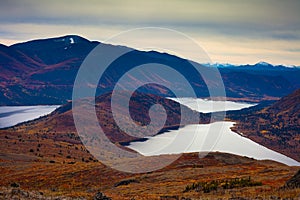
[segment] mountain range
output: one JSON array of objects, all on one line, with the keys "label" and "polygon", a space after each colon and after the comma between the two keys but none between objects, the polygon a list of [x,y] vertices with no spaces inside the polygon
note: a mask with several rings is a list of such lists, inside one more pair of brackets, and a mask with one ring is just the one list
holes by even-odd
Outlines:
[{"label": "mountain range", "polygon": [[[65,103],[72,98],[72,91],[75,78],[79,68],[85,58],[100,42],[90,41],[74,34],[60,37],[30,41],[16,44],[10,46],[0,45],[0,105],[27,105],[50,104],[61,104]],[[257,102],[269,99],[277,99],[290,93],[300,87],[300,69],[296,67],[293,68],[281,66],[275,66],[261,62],[254,65],[244,65],[240,66],[226,65],[218,65],[216,66],[196,64],[204,69],[214,68],[218,68],[224,82],[227,98],[240,99]],[[97,96],[112,91],[119,77],[134,66],[136,66],[147,63],[157,63],[169,66],[175,69],[188,79],[195,92],[198,97],[209,97],[209,92],[201,76],[192,69],[188,60],[173,55],[151,51],[141,51],[130,49],[131,51],[114,62],[104,74],[97,89]],[[162,87],[145,86],[139,91],[162,96],[174,96],[171,92]],[[155,81],[161,78],[154,72],[150,71],[139,75],[141,79]],[[175,79],[171,83],[184,91],[179,81]],[[100,43],[113,49],[129,47],[116,46]]]},{"label": "mountain range", "polygon": [[[61,106],[49,115],[0,130],[0,198],[11,198],[16,196],[35,199],[64,198],[60,195],[82,199],[86,198],[93,199],[107,195],[113,199],[192,199],[197,198],[216,199],[221,196],[228,199],[259,198],[295,198],[299,198],[299,168],[267,160],[258,161],[250,158],[219,152],[209,154],[203,158],[194,153],[185,154],[169,166],[153,172],[134,174],[117,171],[106,166],[93,157],[83,144],[76,130],[73,118],[71,97],[74,81],[79,68],[85,58],[101,42],[91,41],[75,35],[68,35],[63,37],[35,40],[10,46],[0,45],[0,105],[19,105],[60,104]],[[121,148],[131,151],[125,146],[130,142],[142,139],[128,134],[119,128],[114,119],[111,107],[112,90],[122,75],[133,67],[147,63],[158,63],[170,66],[188,79],[198,97],[209,97],[209,93],[203,80],[190,66],[190,61],[206,70],[218,68],[223,79],[228,99],[257,102],[256,106],[236,111],[227,111],[226,120],[237,122],[231,130],[262,145],[300,161],[300,120],[300,71],[299,67],[274,66],[268,63],[262,62],[252,65],[210,64],[199,64],[173,55],[151,51],[142,51],[131,49],[129,53],[117,59],[105,72],[97,89],[95,104],[96,114],[99,124],[111,142]],[[130,117],[122,114],[121,118],[127,120],[131,117],[136,125],[145,126],[151,122],[148,110],[154,105],[158,103],[164,107],[167,115],[165,123],[159,133],[173,129],[178,129],[180,125],[195,124],[205,124],[210,122],[211,113],[199,113],[168,98],[174,94],[166,88],[155,85],[149,85],[140,88],[132,94],[129,104]],[[161,79],[155,72],[139,73],[139,78],[155,81]],[[180,124],[182,109],[191,117]],[[180,89],[185,90],[180,82],[174,78],[171,83]],[[120,113],[125,109],[122,104],[117,104],[115,110]],[[122,100],[127,95],[125,90],[116,97]],[[93,103],[92,97],[78,100]],[[126,47],[103,44],[115,49]],[[165,119],[158,113],[156,120],[161,121]],[[87,115],[84,119],[88,121],[91,116]],[[159,155],[165,158],[171,155]],[[111,155],[107,149],[107,156]],[[138,167],[143,167],[141,162]],[[86,109],[83,105],[80,109]]]},{"label": "mountain range", "polygon": [[[71,133],[73,138],[79,139],[74,125],[70,102],[73,85],[78,69],[85,58],[93,48],[101,43],[93,42],[75,35],[70,35],[61,37],[37,40],[16,44],[9,47],[0,45],[0,69],[2,70],[0,84],[0,105],[65,104],[44,119],[23,124],[28,128],[41,132],[48,138],[64,140],[73,140],[69,137]],[[299,105],[300,85],[300,68],[296,67],[276,66],[263,62],[252,65],[245,65],[237,66],[228,64],[202,65],[198,64],[202,69],[218,68],[223,78],[228,99],[261,102],[256,106],[238,111],[227,112],[227,118],[238,123],[231,129],[263,145],[300,161],[299,135],[300,111]],[[171,66],[188,78],[198,97],[207,97],[208,91],[203,80],[191,67],[188,60],[164,53],[152,51],[146,52],[132,49],[129,53],[117,59],[105,72],[97,89],[96,107],[99,123],[113,143],[123,144],[140,139],[126,134],[116,125],[112,115],[111,106],[111,92],[119,78],[133,66],[137,66],[146,63],[159,63]],[[180,108],[178,103],[162,97],[174,95],[168,89],[155,85],[149,85],[140,88],[131,98],[130,105],[130,114],[137,124],[144,126],[150,122],[148,112],[149,108],[156,103],[162,104],[167,112],[167,120],[162,130],[178,128],[180,123]],[[190,120],[185,124],[200,123],[209,123],[210,114],[197,113],[184,106],[181,106],[192,115],[200,116],[200,121]],[[161,78],[155,72],[148,71],[139,75],[141,78],[154,81]],[[175,78],[171,84],[179,88],[183,86]],[[104,44],[113,49],[126,47]],[[278,99],[288,94],[294,92],[274,103],[270,100]],[[118,106],[119,111],[125,108]],[[129,116],[122,116],[124,120]],[[48,134],[49,130],[55,134]],[[122,95],[117,98],[123,99]],[[131,77],[133,81],[136,77]]]}]

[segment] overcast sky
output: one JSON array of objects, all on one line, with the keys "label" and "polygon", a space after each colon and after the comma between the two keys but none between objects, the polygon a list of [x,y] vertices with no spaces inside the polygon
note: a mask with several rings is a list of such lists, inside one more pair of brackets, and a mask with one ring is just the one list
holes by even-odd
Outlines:
[{"label": "overcast sky", "polygon": [[[174,29],[191,37],[205,50],[213,62],[240,64],[264,61],[275,64],[300,65],[300,0],[229,0],[225,1],[221,0],[208,1],[194,0],[165,0],[154,0],[150,1],[136,0],[94,0],[90,1],[82,0],[68,0],[64,1],[54,0],[50,1],[36,0],[0,0],[0,43],[7,45],[38,38],[54,37],[69,34],[77,34],[91,40],[104,41],[111,36],[130,29],[145,27],[158,27]],[[172,37],[165,39],[172,41]],[[191,58],[195,52],[191,51]]]}]

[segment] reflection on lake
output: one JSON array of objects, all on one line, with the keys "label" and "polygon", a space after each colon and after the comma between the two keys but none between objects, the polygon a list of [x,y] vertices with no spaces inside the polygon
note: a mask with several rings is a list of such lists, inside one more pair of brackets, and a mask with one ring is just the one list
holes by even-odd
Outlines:
[{"label": "reflection on lake", "polygon": [[241,109],[250,107],[255,105],[257,104],[251,104],[242,102],[222,101],[217,101],[209,100],[198,98],[197,99],[193,98],[168,98],[182,104],[190,108],[190,109],[205,113],[221,111],[237,110],[241,110]]},{"label": "reflection on lake", "polygon": [[[146,156],[168,154],[173,154],[193,152],[206,152],[210,151],[217,152],[215,151],[230,153],[238,155],[250,157],[261,160],[266,159],[274,160],[289,165],[293,165],[300,166],[300,163],[286,156],[271,150],[257,143],[234,132],[230,129],[234,124],[234,122],[226,122],[217,122],[210,124],[200,124],[190,125],[183,127],[178,130],[173,130],[148,138],[148,140],[141,142],[132,142],[128,147]],[[253,106],[255,105],[241,102],[221,101],[214,101],[201,99],[187,98],[170,98],[194,110],[205,113],[211,112],[233,110],[238,110]]]},{"label": "reflection on lake", "polygon": [[[143,142],[132,142],[128,147],[146,156],[168,154],[175,154],[193,152],[223,152],[250,157],[260,160],[265,160],[265,159],[277,161],[289,165],[296,166],[300,166],[300,163],[286,156],[271,150],[257,143],[234,132],[230,129],[234,124],[234,122],[214,122],[216,123],[209,124],[189,125],[179,129],[180,130],[172,130],[159,135],[154,136]],[[211,134],[215,134],[219,133],[216,138],[210,137]]]}]

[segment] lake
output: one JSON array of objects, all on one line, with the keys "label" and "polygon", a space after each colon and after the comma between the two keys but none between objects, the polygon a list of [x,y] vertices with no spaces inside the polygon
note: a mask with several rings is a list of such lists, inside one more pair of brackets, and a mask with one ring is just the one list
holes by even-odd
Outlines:
[{"label": "lake", "polygon": [[37,106],[1,106],[0,109],[0,128],[3,128],[13,126],[19,123],[27,121],[41,117],[52,112],[57,108],[60,106],[58,105],[39,105]]},{"label": "lake", "polygon": [[[260,160],[273,160],[292,166],[300,166],[300,163],[284,155],[271,150],[257,143],[230,130],[230,129],[234,124],[234,122],[216,122],[211,124],[197,125],[189,125],[182,128],[151,137],[147,140],[143,142],[132,142],[128,147],[138,152],[143,155],[148,156],[167,154],[174,154],[194,152],[224,152],[254,158]],[[209,137],[208,133],[209,129],[213,131],[221,131],[221,132],[217,140],[211,145],[206,145],[207,137]],[[187,138],[192,139],[187,142]]]},{"label": "lake", "polygon": [[223,111],[236,110],[240,110],[244,108],[247,108],[258,104],[252,104],[243,102],[223,101],[216,101],[198,98],[190,98],[186,97],[188,98],[168,98],[175,101],[188,107],[193,110],[204,113],[214,112]]},{"label": "lake", "polygon": [[[234,132],[230,129],[234,124],[234,122],[222,121],[209,124],[196,124],[183,127],[177,130],[173,130],[151,137],[147,137],[147,140],[142,142],[132,142],[127,147],[136,151],[143,155],[147,156],[167,154],[175,154],[193,152],[224,152],[248,157],[260,160],[272,160],[293,166],[300,166],[300,163],[284,155],[269,149],[253,141]],[[214,101],[201,99],[183,98],[173,99],[172,99],[185,105],[194,110],[205,113],[215,111],[239,110],[245,108],[253,106],[253,104],[225,101]],[[220,133],[213,137],[209,135],[216,133]]]},{"label": "lake", "polygon": [[[230,127],[234,126],[234,122],[216,122],[211,124],[196,124],[183,127],[178,130],[174,130],[154,136],[143,142],[132,142],[128,147],[146,156],[166,154],[173,154],[193,152],[203,152],[208,151],[217,152],[215,151],[230,153],[238,155],[250,157],[261,160],[264,159],[274,160],[289,165],[293,165],[300,166],[300,163],[286,156],[271,150],[250,140],[236,133],[231,131]],[[38,106],[4,106],[0,107],[0,128],[9,127],[25,121],[31,120],[50,113],[60,106],[57,105],[42,105]],[[200,112],[206,112],[228,110],[237,110],[255,105],[253,104],[241,103],[226,101],[213,101],[201,99],[181,98],[177,99],[172,99]],[[209,131],[216,132],[220,131],[217,139],[213,144],[215,145],[206,145],[206,142],[209,141]]]}]

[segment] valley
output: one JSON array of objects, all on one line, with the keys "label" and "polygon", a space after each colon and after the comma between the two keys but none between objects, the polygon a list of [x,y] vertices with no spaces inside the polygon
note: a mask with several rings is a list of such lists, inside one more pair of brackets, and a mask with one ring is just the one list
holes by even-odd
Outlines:
[{"label": "valley", "polygon": [[[114,158],[114,149],[101,145],[94,149],[93,145],[100,141],[92,126],[83,127],[87,135],[81,136],[74,121],[74,109],[72,99],[73,84],[80,65],[91,50],[100,44],[113,50],[130,49],[129,47],[105,44],[74,35],[67,35],[62,37],[34,40],[9,46],[0,45],[0,106],[0,126],[0,199],[18,198],[45,199],[93,199],[103,194],[114,199],[217,199],[221,197],[225,199],[277,199],[300,199],[300,189],[297,184],[300,158],[300,138],[299,133],[300,103],[300,68],[281,65],[273,65],[261,62],[251,65],[222,65],[200,64],[170,54],[153,51],[142,51],[133,49],[127,54],[117,59],[108,67],[96,86],[87,84],[87,86],[96,88],[96,98],[89,97],[76,100],[78,111],[85,114],[80,119],[88,125],[94,114],[85,112],[88,105],[95,105],[96,124],[102,129],[111,146],[147,159],[148,163],[138,162],[141,160],[125,159],[120,155]],[[175,97],[172,91],[155,83],[140,87],[131,95],[128,107],[121,101],[114,105],[115,114],[112,110],[112,92],[117,82],[123,74],[136,66],[151,63],[157,63],[170,66],[187,78],[195,92],[196,97],[184,96]],[[211,97],[203,79],[192,66],[191,62],[203,70],[218,69],[224,82],[226,96],[217,96]],[[184,94],[186,89],[175,77],[165,80],[153,71],[141,71],[136,74],[141,79],[154,82],[162,81],[175,87]],[[171,163],[154,171],[139,173],[131,173],[117,170],[113,166],[115,159],[123,165],[133,166],[140,170],[147,169],[147,164],[159,165],[162,159]],[[145,129],[153,120],[164,123],[162,127],[150,127],[150,135],[135,129],[136,124]],[[150,108],[159,103],[164,109],[153,112],[156,118],[151,118]],[[125,123],[125,129],[120,128],[114,118],[116,112]],[[122,91],[115,97],[121,100],[125,99],[129,91]],[[136,81],[137,77],[130,75],[126,86]],[[213,90],[220,86],[213,82]],[[96,156],[93,150],[99,151]],[[132,119],[134,123],[126,123]],[[126,115],[127,108],[130,116]]]},{"label": "valley", "polygon": [[[21,190],[37,192],[40,198],[47,198],[54,197],[63,198],[68,197],[72,199],[81,197],[92,199],[100,191],[113,199],[152,199],[175,198],[216,198],[221,195],[225,198],[240,197],[253,197],[270,198],[274,196],[290,198],[297,198],[300,190],[296,188],[284,188],[285,183],[300,169],[296,166],[288,166],[274,161],[266,160],[259,161],[248,157],[218,152],[212,152],[203,157],[199,157],[198,153],[184,153],[180,158],[170,165],[157,171],[139,174],[132,174],[118,171],[101,164],[82,144],[75,130],[72,118],[70,103],[59,108],[52,113],[39,119],[18,125],[8,129],[0,130],[1,153],[0,158],[0,166],[2,174],[0,184],[5,188],[0,191],[7,191],[15,182]],[[166,121],[171,127],[177,124],[176,117],[179,106],[177,102],[152,95],[147,95],[135,93],[132,103],[132,115],[139,123],[146,123],[147,118],[144,111],[157,101],[163,101],[163,105],[168,108],[168,113],[173,117]],[[251,187],[240,187],[228,189],[219,189],[206,192],[195,190],[184,191],[191,185],[200,182],[222,181],[238,178],[248,178],[261,184]],[[134,140],[134,138],[123,135],[122,131],[114,128],[109,110],[110,95],[106,94],[98,97],[96,107],[101,112],[106,111],[105,118],[99,118],[100,122],[111,133],[118,134],[118,138],[114,135],[109,135],[111,141],[115,143]],[[202,113],[202,123],[208,123],[209,114]],[[197,112],[185,107],[190,112],[196,114]]]}]

